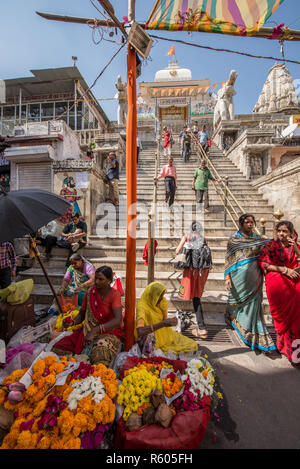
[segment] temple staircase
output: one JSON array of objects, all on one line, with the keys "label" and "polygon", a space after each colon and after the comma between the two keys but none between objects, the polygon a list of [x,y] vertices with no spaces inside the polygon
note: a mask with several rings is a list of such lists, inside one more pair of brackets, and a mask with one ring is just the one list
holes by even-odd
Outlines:
[{"label": "temple staircase", "polygon": [[[165,192],[163,179],[158,182],[157,201],[159,208],[155,237],[158,243],[155,259],[155,280],[162,282],[166,286],[170,312],[192,311],[192,301],[181,301],[177,296],[183,271],[174,271],[171,261],[175,256],[175,250],[185,232],[189,232],[190,226],[196,215],[196,206],[195,193],[192,189],[193,174],[199,163],[198,157],[193,152],[189,162],[184,163],[177,142],[172,150],[178,177],[178,187],[175,198],[174,211],[170,212],[166,204],[164,204]],[[204,235],[212,251],[213,267],[209,274],[202,300],[206,324],[223,324],[227,298],[224,282],[224,262],[228,238],[236,229],[230,219],[224,225],[224,209],[213,185],[210,181],[209,191],[210,212],[200,219],[204,227]],[[108,264],[121,277],[125,291],[126,263],[126,174],[124,169],[120,175],[120,207],[115,207],[109,204],[99,207],[96,225],[88,238],[89,244],[81,253],[97,267]],[[137,300],[147,285],[147,268],[142,257],[144,248],[148,238],[148,214],[153,201],[153,180],[155,169],[156,142],[144,142],[137,171],[137,202],[138,217],[136,247],[136,271],[135,275]],[[253,214],[258,221],[263,216],[266,220],[266,236],[272,236],[273,224],[272,219],[273,209],[251,185],[231,161],[216,147],[210,149],[210,158],[222,178],[228,176],[230,189],[246,212]],[[52,303],[53,296],[40,267],[36,265],[21,274],[21,278],[33,278],[35,283],[34,296],[37,307],[46,307]],[[52,258],[46,265],[52,284],[58,289],[61,284],[65,269],[66,250],[54,248]],[[264,301],[265,320],[270,323],[268,303],[265,296]],[[168,162],[162,151],[160,157],[160,168]],[[184,207],[184,216],[180,211],[180,207]]]}]

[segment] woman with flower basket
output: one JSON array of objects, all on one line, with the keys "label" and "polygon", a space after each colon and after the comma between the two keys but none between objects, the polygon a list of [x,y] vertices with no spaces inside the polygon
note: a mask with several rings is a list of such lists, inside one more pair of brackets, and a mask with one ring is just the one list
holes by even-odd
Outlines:
[{"label": "woman with flower basket", "polygon": [[177,325],[177,318],[167,318],[168,312],[168,303],[164,296],[166,292],[166,287],[159,282],[152,282],[146,288],[137,304],[136,311],[136,325],[135,336],[144,354],[151,355],[155,348],[161,350],[165,353],[172,351],[178,354],[181,352],[197,351],[198,347],[196,342],[174,331],[171,327]]},{"label": "woman with flower basket", "polygon": [[63,355],[67,352],[75,354],[87,354],[92,364],[102,363],[108,367],[120,350],[123,333],[121,326],[122,318],[122,309],[120,292],[110,286],[113,279],[113,273],[111,268],[107,266],[102,266],[96,270],[95,277],[95,286],[91,287],[86,293],[78,316],[73,320],[73,324],[79,324],[84,320],[83,326],[71,335],[63,338],[55,344],[53,351],[59,355]]}]

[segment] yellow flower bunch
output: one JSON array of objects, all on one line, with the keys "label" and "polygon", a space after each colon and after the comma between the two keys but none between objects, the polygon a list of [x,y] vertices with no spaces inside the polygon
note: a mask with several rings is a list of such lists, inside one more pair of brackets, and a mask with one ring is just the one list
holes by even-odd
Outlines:
[{"label": "yellow flower bunch", "polygon": [[137,412],[140,407],[145,403],[150,405],[150,395],[153,389],[157,388],[162,390],[162,385],[161,381],[157,375],[147,370],[147,367],[141,364],[129,370],[128,370],[119,389],[117,403],[124,406],[123,418],[125,422],[133,412]]},{"label": "yellow flower bunch", "polygon": [[[117,393],[117,381],[115,373],[101,364],[93,366],[94,372],[89,376],[100,377],[104,385],[106,394],[100,403],[96,403],[88,396],[80,400],[76,410],[70,411],[67,407],[60,411],[56,424],[50,428],[40,430],[38,423],[46,408],[48,396],[47,392],[55,382],[56,374],[61,373],[69,363],[68,359],[64,357],[60,360],[55,356],[50,356],[38,361],[33,366],[32,383],[23,394],[23,401],[16,404],[10,404],[6,398],[7,394],[4,390],[0,390],[0,405],[15,412],[16,418],[8,433],[3,440],[1,449],[80,449],[81,445],[80,435],[86,431],[93,431],[99,423],[106,424],[112,422],[115,416],[115,405],[113,401]],[[73,378],[69,375],[65,385],[53,387],[50,394],[55,394],[65,401],[72,390],[72,384],[82,380]],[[25,374],[27,370],[17,370],[4,380],[3,384],[8,385],[18,380]],[[25,427],[32,420],[31,428],[22,430],[21,426]]]},{"label": "yellow flower bunch", "polygon": [[79,328],[83,325],[84,321],[80,324],[67,327],[64,327],[63,323],[65,319],[69,318],[71,319],[75,319],[78,315],[80,310],[76,309],[72,311],[68,310],[62,314],[59,315],[56,321],[55,326],[55,333],[60,332],[64,331],[62,330],[68,330],[66,331],[72,332]]}]

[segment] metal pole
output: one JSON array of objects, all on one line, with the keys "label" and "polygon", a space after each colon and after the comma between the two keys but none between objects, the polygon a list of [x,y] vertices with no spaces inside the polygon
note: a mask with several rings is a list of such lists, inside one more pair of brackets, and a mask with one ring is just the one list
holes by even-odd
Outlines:
[{"label": "metal pole", "polygon": [[75,106],[74,107],[75,111],[74,122],[74,129],[76,132],[77,128],[77,83],[75,79],[74,86],[74,102]]},{"label": "metal pole", "polygon": [[225,189],[224,206],[224,226],[226,226],[227,220],[227,213],[225,208],[227,207],[228,195],[228,181],[229,177],[227,175],[225,178]]},{"label": "metal pole", "polygon": [[150,211],[148,214],[148,284],[154,281],[154,240],[152,231],[153,225],[152,213]]},{"label": "metal pole", "polygon": [[41,259],[39,250],[34,239],[30,236],[30,241],[33,249],[44,274],[52,292],[55,298],[56,302],[61,314],[63,314],[62,308],[60,303],[56,292],[54,288],[48,275],[44,265]]},{"label": "metal pole", "polygon": [[22,121],[22,90],[23,89],[19,88],[19,125],[21,125]]},{"label": "metal pole", "polygon": [[129,21],[134,21],[135,19],[135,0],[128,0],[128,17]]}]

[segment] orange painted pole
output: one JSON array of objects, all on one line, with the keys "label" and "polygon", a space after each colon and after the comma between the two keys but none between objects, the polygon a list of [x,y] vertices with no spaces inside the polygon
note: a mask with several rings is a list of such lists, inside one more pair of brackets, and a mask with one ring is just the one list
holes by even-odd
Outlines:
[{"label": "orange painted pole", "polygon": [[134,48],[128,43],[127,56],[127,89],[128,107],[126,137],[126,168],[127,190],[127,229],[126,252],[126,276],[125,299],[125,350],[127,351],[131,348],[135,341],[134,336],[135,310],[136,304],[136,287],[135,283],[136,267],[136,213],[137,191],[137,143],[136,145],[137,135],[136,80],[136,53]]}]

